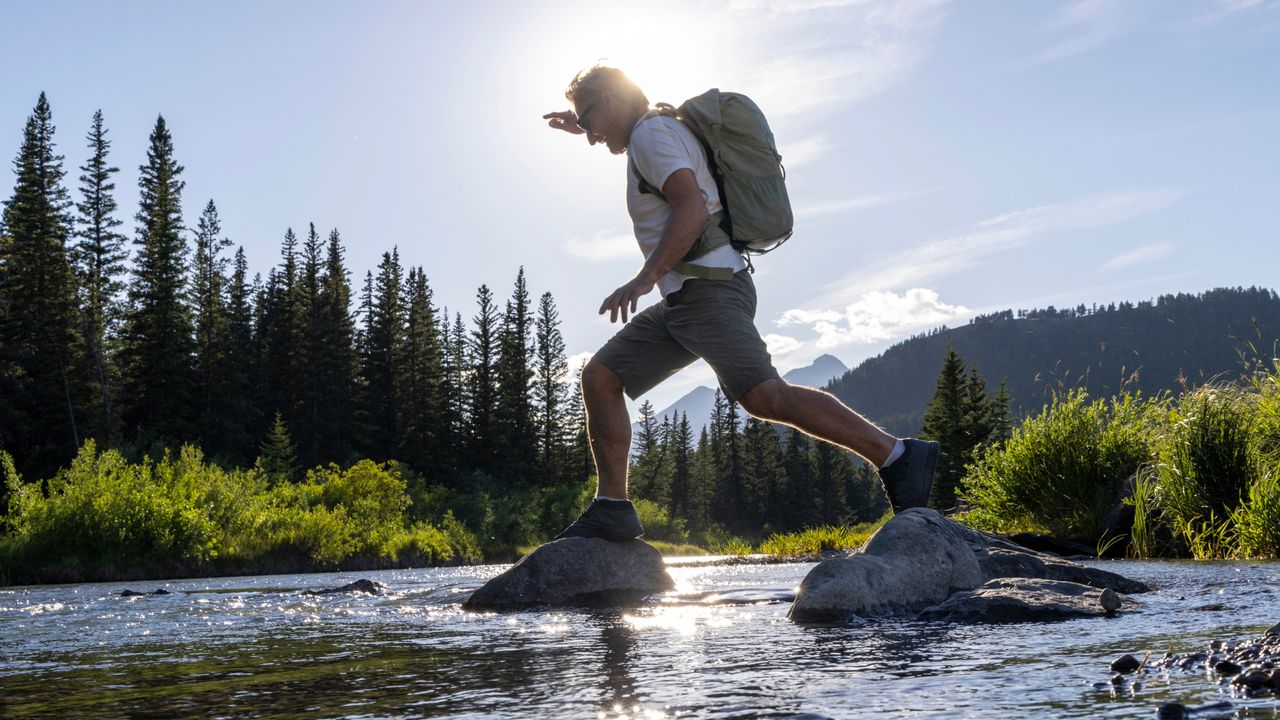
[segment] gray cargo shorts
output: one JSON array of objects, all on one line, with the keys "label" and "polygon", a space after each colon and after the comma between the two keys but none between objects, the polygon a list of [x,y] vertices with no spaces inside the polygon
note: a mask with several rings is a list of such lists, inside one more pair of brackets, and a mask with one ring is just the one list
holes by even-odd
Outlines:
[{"label": "gray cargo shorts", "polygon": [[762,382],[779,377],[766,346],[754,323],[757,301],[756,290],[749,271],[737,271],[731,280],[690,279],[677,291],[637,314],[591,358],[621,376],[626,394],[634,400],[699,358],[705,359],[717,375],[723,393],[733,403]]}]

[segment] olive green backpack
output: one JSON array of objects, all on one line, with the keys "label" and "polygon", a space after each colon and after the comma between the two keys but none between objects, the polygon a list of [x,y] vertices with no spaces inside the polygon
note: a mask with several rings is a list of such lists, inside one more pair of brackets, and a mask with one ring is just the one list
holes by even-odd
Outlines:
[{"label": "olive green backpack", "polygon": [[[681,120],[702,143],[718,188],[723,211],[712,216],[698,239],[675,270],[683,274],[714,279],[727,279],[733,272],[725,268],[709,268],[693,265],[688,262],[728,243],[741,253],[762,254],[775,248],[791,236],[793,229],[793,216],[785,184],[785,172],[766,118],[755,103],[745,95],[712,89],[675,107],[661,102],[644,119],[665,114]],[[639,182],[640,192],[663,198],[661,191],[645,180],[632,158],[629,166]]]}]

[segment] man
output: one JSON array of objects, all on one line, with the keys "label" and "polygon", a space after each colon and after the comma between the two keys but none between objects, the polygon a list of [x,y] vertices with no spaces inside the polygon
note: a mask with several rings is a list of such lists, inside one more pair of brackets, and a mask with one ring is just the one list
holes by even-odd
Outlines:
[{"label": "man", "polygon": [[[622,541],[639,537],[644,532],[626,493],[631,430],[623,393],[635,399],[700,357],[715,371],[725,396],[759,419],[785,424],[859,454],[877,467],[894,511],[927,505],[939,444],[891,436],[821,390],[791,385],[780,378],[754,322],[757,295],[745,259],[728,244],[687,262],[703,268],[728,268],[732,279],[705,279],[682,263],[710,216],[722,210],[719,195],[703,148],[692,132],[677,118],[651,113],[648,98],[619,70],[598,65],[576,76],[565,93],[575,109],[545,114],[551,128],[586,137],[591,146],[602,143],[616,156],[627,152],[643,179],[662,194],[646,193],[628,162],[627,206],[645,262],[639,272],[605,299],[598,312],[625,324],[586,364],[581,379],[591,447],[598,471],[598,495],[584,513],[557,537],[593,537]],[[636,314],[638,300],[657,286],[663,299]]]}]

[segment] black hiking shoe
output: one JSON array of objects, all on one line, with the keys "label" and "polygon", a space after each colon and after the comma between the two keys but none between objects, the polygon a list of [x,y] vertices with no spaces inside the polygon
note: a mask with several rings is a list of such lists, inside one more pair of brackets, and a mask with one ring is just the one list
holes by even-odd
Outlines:
[{"label": "black hiking shoe", "polygon": [[581,515],[553,540],[574,537],[598,538],[618,542],[631,540],[641,537],[644,531],[637,514],[631,502],[627,500],[617,500],[595,499]]},{"label": "black hiking shoe", "polygon": [[936,464],[940,450],[940,443],[915,439],[904,439],[905,452],[896,461],[887,468],[878,471],[895,515],[906,509],[914,507],[927,507],[929,499]]}]

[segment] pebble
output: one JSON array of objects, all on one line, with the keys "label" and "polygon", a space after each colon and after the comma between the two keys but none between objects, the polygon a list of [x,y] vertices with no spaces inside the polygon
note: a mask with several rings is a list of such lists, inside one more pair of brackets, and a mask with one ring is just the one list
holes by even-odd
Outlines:
[{"label": "pebble", "polygon": [[1240,673],[1242,669],[1241,666],[1228,660],[1221,660],[1214,665],[1214,671],[1220,675],[1236,675]]},{"label": "pebble", "polygon": [[1158,720],[1185,720],[1190,717],[1187,707],[1179,703],[1167,703],[1159,707],[1157,714]]},{"label": "pebble", "polygon": [[1117,593],[1110,588],[1106,588],[1101,593],[1099,599],[1100,604],[1106,613],[1110,615],[1116,612],[1121,606],[1121,601]]},{"label": "pebble", "polygon": [[1123,685],[1125,682],[1124,676],[1118,673],[1112,677],[1110,681],[1111,685],[1116,686]]},{"label": "pebble", "polygon": [[1118,658],[1112,662],[1110,668],[1113,672],[1122,673],[1131,673],[1137,670],[1141,665],[1141,661],[1132,655],[1127,654]]}]

